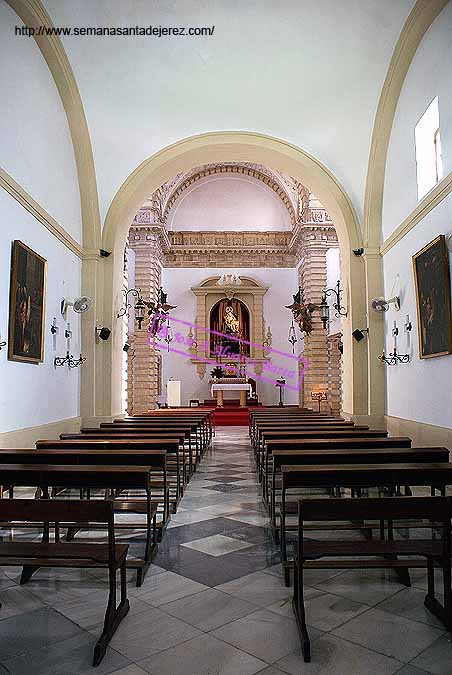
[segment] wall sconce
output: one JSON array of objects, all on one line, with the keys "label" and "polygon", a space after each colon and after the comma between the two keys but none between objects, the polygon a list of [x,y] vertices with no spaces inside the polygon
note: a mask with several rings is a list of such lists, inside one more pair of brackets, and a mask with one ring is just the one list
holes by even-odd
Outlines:
[{"label": "wall sconce", "polygon": [[378,357],[381,362],[389,366],[395,366],[395,365],[408,363],[410,360],[410,354],[405,354],[401,355],[397,353],[397,338],[399,331],[396,321],[394,321],[392,332],[393,338],[394,336],[393,352],[386,356],[384,350],[382,355]]},{"label": "wall sconce", "polygon": [[410,332],[412,329],[412,323],[409,318],[409,315],[406,315],[406,320],[404,326],[405,333],[406,332]]},{"label": "wall sconce", "polygon": [[318,391],[312,391],[311,394],[311,399],[313,400],[317,400],[318,402],[318,411],[320,414],[321,410],[321,402],[323,401],[327,401],[327,391],[325,390],[320,390]]},{"label": "wall sconce", "polygon": [[66,364],[71,368],[75,368],[81,366],[87,359],[80,354],[80,359],[76,359],[71,355],[70,355],[68,350],[65,357],[55,357],[54,362],[55,367],[63,366]]},{"label": "wall sconce", "polygon": [[59,331],[59,327],[57,325],[56,321],[56,317],[54,317],[53,320],[53,322],[50,328],[50,331],[52,335],[58,335]]},{"label": "wall sconce", "polygon": [[321,303],[319,307],[320,313],[320,318],[323,324],[323,326],[326,330],[328,322],[330,318],[330,311],[329,306],[326,301],[326,299],[329,295],[333,294],[336,296],[336,300],[333,304],[333,308],[336,310],[335,315],[338,319],[341,315],[346,317],[348,313],[345,307],[341,306],[341,295],[343,291],[340,286],[340,279],[337,282],[336,288],[327,289],[323,291],[323,295]]},{"label": "wall sconce", "polygon": [[124,316],[130,317],[129,311],[133,306],[128,302],[129,294],[136,298],[134,307],[135,315],[135,319],[138,325],[138,329],[142,329],[142,324],[144,320],[146,307],[148,308],[149,326],[152,330],[152,334],[155,335],[162,323],[161,318],[154,322],[154,317],[160,315],[165,315],[171,310],[177,307],[167,304],[167,294],[162,291],[164,290],[160,287],[158,295],[158,299],[157,303],[146,301],[142,298],[140,288],[133,288],[127,290],[123,289],[124,299],[124,305],[117,314],[117,318]]},{"label": "wall sconce", "polygon": [[381,356],[378,357],[380,361],[381,361],[387,365],[392,366],[396,365],[400,363],[408,363],[411,357],[407,354],[401,355],[397,354],[396,350],[387,356],[386,356],[384,350]]}]

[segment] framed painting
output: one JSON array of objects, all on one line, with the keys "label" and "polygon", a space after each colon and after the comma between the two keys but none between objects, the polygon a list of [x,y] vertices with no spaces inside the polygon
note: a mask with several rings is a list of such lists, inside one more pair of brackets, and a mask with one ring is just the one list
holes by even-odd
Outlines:
[{"label": "framed painting", "polygon": [[413,256],[413,263],[417,308],[419,343],[419,358],[431,358],[451,354],[452,350],[451,297],[448,253],[444,234],[440,235]]},{"label": "framed painting", "polygon": [[20,241],[14,240],[12,247],[11,273],[10,284],[10,302],[8,356],[9,360],[33,363],[43,362],[44,354],[45,293],[46,265],[46,260]]}]

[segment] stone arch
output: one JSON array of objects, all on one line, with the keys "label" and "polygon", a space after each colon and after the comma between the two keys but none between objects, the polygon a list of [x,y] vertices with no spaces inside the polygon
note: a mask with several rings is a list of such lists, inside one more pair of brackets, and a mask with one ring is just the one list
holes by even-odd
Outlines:
[{"label": "stone arch", "polygon": [[351,200],[333,174],[315,158],[299,148],[285,141],[261,134],[248,132],[212,132],[182,140],[160,151],[143,162],[126,180],[118,191],[108,211],[104,229],[102,247],[113,253],[105,262],[104,291],[103,305],[113,326],[113,340],[109,341],[104,352],[103,375],[108,374],[101,384],[98,409],[102,409],[105,416],[119,412],[119,373],[114,354],[122,348],[119,338],[115,338],[115,309],[119,301],[121,281],[117,261],[122,259],[122,252],[130,224],[139,208],[153,191],[176,174],[213,162],[250,162],[267,166],[292,176],[315,194],[327,210],[335,224],[341,249],[343,287],[349,300],[349,315],[344,321],[344,367],[345,371],[344,412],[350,415],[367,416],[368,388],[365,347],[353,344],[350,326],[364,325],[366,305],[363,262],[350,252],[362,245],[361,229]]}]

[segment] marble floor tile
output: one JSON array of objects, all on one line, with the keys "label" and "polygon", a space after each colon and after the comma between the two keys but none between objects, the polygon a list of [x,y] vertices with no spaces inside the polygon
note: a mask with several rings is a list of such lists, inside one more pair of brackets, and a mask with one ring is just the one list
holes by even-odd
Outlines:
[{"label": "marble floor tile", "polygon": [[260,606],[265,607],[274,602],[285,599],[292,596],[292,589],[285,587],[283,580],[275,576],[261,572],[256,572],[219,586],[216,589],[224,592]]},{"label": "marble floor tile", "polygon": [[139,599],[155,607],[177,600],[186,596],[195,594],[207,589],[208,587],[178,574],[169,571],[156,576],[146,577],[143,585],[129,590],[130,595]]},{"label": "marble floor tile", "polygon": [[356,601],[372,606],[382,601],[398,592],[406,587],[398,581],[396,575],[392,571],[386,570],[368,570],[364,571],[354,570],[329,578],[316,584],[306,578],[305,583],[309,585],[315,585],[322,590],[346,597]]},{"label": "marble floor tile", "polygon": [[378,605],[378,609],[393,613],[411,619],[438,627],[443,629],[443,623],[425,607],[424,602],[426,595],[425,591],[414,587],[410,587],[402,590]]},{"label": "marble floor tile", "polygon": [[437,628],[376,609],[371,609],[332,632],[333,634],[397,659],[404,663],[412,660],[442,635],[443,631]]},{"label": "marble floor tile", "polygon": [[198,509],[196,509],[202,513],[212,514],[216,516],[225,516],[242,511],[241,507],[225,502],[226,503],[212,505],[208,506],[204,506]]},{"label": "marble floor tile", "polygon": [[230,564],[225,558],[226,556],[216,558],[205,556],[206,560],[202,565],[194,564],[183,567],[177,571],[181,575],[210,587],[215,587],[220,585],[250,574],[254,570],[248,565]]},{"label": "marble floor tile", "polygon": [[283,658],[276,664],[282,671],[291,675],[391,675],[399,671],[402,665],[399,661],[330,635],[324,634],[314,641],[310,630],[311,648],[311,663],[305,663],[300,650],[293,653]]},{"label": "marble floor tile", "polygon": [[3,662],[10,675],[54,675],[81,675],[87,673],[102,675],[106,674],[130,664],[130,660],[109,647],[100,665],[96,667],[92,666],[93,651],[97,639],[88,633],[84,633],[55,644],[25,654]]},{"label": "marble floor tile", "polygon": [[0,591],[0,620],[37,609],[44,607],[46,605],[39,598],[35,596],[22,586],[13,586]]},{"label": "marble floor tile", "polygon": [[414,659],[410,665],[417,667],[435,675],[449,675],[452,671],[452,642],[449,635],[445,634],[436,641]]},{"label": "marble floor tile", "polygon": [[201,630],[207,632],[220,627],[232,621],[254,612],[259,608],[255,605],[213,589],[207,590],[171,603],[160,606],[161,610],[192,625]]},{"label": "marble floor tile", "polygon": [[190,524],[212,519],[215,515],[207,513],[203,513],[199,511],[192,510],[188,511],[179,512],[171,516],[171,520],[176,523],[185,524]]},{"label": "marble floor tile", "polygon": [[82,629],[78,626],[61,615],[50,607],[48,607],[7,618],[0,621],[0,661],[3,662],[8,659],[55,643],[83,633]]},{"label": "marble floor tile", "polygon": [[115,670],[111,675],[145,675],[146,671],[141,668],[136,664],[132,664],[132,665],[124,667],[119,670]]},{"label": "marble floor tile", "polygon": [[405,666],[401,669],[402,670],[397,671],[397,675],[431,675],[433,674],[427,672],[427,671],[420,669],[410,664],[409,664]]},{"label": "marble floor tile", "polygon": [[199,551],[208,555],[216,557],[253,546],[250,542],[243,541],[219,534],[216,534],[196,540],[184,543],[182,546]]},{"label": "marble floor tile", "polygon": [[326,593],[320,595],[316,595],[311,592],[315,589],[306,589],[305,603],[306,619],[308,624],[324,632],[328,632],[352,619],[368,609],[367,605],[361,604],[348,599]]},{"label": "marble floor tile", "polygon": [[263,660],[267,663],[273,663],[290,653],[299,648],[299,636],[295,620],[286,618],[266,610],[259,611],[232,622],[212,632],[214,636]]},{"label": "marble floor tile", "polygon": [[[154,654],[202,634],[199,630],[155,608],[150,608],[149,611],[133,615],[127,615],[118,628],[110,643],[111,647],[134,662],[138,662]],[[97,631],[89,631],[95,634]]]},{"label": "marble floor tile", "polygon": [[265,665],[263,661],[217,639],[211,635],[205,634],[143,661],[139,665],[153,675],[212,675],[221,673],[221,675],[252,675],[262,670]]},{"label": "marble floor tile", "polygon": [[[61,614],[66,617],[79,626],[87,630],[91,629],[101,624],[104,620],[108,599],[108,594],[104,591],[93,593],[86,597],[55,604],[54,608]],[[128,593],[130,606],[129,614],[139,613],[145,611],[149,611],[149,604],[144,602],[138,598],[132,596]]]},{"label": "marble floor tile", "polygon": [[269,517],[256,512],[257,513],[250,512],[248,513],[242,512],[238,513],[233,513],[229,518],[245,523],[258,526],[267,527],[270,525],[270,521]]}]

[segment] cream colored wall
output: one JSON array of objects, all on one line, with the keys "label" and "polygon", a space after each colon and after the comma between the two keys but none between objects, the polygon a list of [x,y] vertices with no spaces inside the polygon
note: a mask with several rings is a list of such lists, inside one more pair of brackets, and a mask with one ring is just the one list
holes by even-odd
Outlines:
[{"label": "cream colored wall", "polygon": [[0,447],[5,448],[34,448],[37,440],[52,439],[57,439],[61,433],[75,433],[80,430],[81,422],[81,417],[74,417],[43,425],[23,428],[10,432],[0,433]]}]

